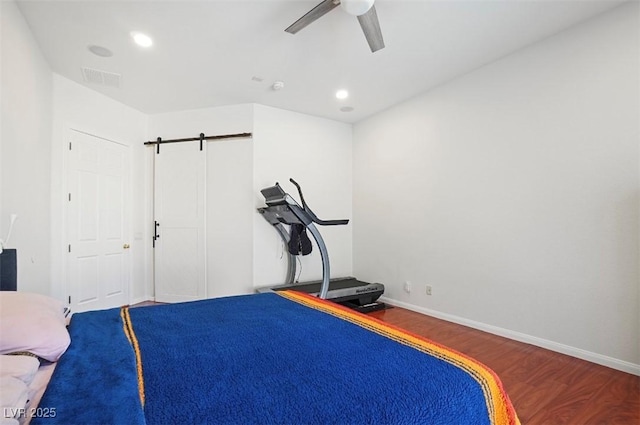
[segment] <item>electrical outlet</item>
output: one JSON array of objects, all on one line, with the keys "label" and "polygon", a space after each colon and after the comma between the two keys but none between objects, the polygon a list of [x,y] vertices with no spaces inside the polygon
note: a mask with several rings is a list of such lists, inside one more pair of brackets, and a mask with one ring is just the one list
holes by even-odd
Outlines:
[{"label": "electrical outlet", "polygon": [[426,285],[426,295],[427,295],[431,296],[432,294],[432,286],[430,285]]},{"label": "electrical outlet", "polygon": [[412,286],[410,281],[405,281],[404,287],[404,291],[407,293],[411,293]]}]

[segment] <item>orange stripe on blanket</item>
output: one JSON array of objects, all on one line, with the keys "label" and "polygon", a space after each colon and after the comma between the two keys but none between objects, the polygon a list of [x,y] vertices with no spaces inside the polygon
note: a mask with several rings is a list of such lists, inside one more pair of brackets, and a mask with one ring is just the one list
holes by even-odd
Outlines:
[{"label": "orange stripe on blanket", "polygon": [[428,354],[438,358],[464,370],[474,378],[483,390],[491,424],[498,425],[519,425],[520,422],[512,405],[497,375],[490,369],[476,360],[470,357],[420,336],[334,303],[303,293],[292,291],[277,291],[276,293],[290,300],[309,307],[335,316],[345,320]]},{"label": "orange stripe on blanket", "polygon": [[142,363],[139,345],[137,338],[135,334],[129,313],[129,307],[121,307],[121,316],[123,323],[124,332],[132,346],[134,350],[136,361],[137,376],[138,382],[139,395],[142,406],[144,407],[145,403],[145,390]]}]

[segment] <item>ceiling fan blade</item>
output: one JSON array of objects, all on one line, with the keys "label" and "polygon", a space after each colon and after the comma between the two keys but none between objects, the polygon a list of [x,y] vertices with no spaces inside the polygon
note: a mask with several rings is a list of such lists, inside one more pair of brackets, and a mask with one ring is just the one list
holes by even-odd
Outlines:
[{"label": "ceiling fan blade", "polygon": [[341,3],[339,2],[334,2],[334,0],[324,0],[319,4],[295,22],[292,25],[285,29],[285,31],[292,34],[296,33],[321,17],[336,7]]},{"label": "ceiling fan blade", "polygon": [[385,46],[374,4],[365,14],[358,16],[358,20],[366,38],[372,52],[375,52],[385,47]]}]

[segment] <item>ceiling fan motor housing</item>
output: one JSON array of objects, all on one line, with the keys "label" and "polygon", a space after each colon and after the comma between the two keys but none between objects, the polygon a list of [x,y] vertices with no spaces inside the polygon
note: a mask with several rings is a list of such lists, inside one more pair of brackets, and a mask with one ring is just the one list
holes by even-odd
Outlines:
[{"label": "ceiling fan motor housing", "polygon": [[354,16],[360,16],[364,14],[370,10],[374,3],[374,0],[341,0],[340,4],[344,11]]}]

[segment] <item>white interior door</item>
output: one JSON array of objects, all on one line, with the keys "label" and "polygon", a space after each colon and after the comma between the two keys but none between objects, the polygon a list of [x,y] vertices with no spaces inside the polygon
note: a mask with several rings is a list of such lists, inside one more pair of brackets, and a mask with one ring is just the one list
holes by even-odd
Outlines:
[{"label": "white interior door", "polygon": [[161,145],[160,153],[155,155],[154,208],[157,235],[154,252],[155,274],[155,299],[159,302],[179,302],[206,298],[206,229],[205,225],[206,179],[206,143],[200,152],[198,143],[174,143]]},{"label": "white interior door", "polygon": [[129,268],[127,195],[129,186],[129,156],[127,147],[108,140],[71,130],[69,148],[68,177],[67,181],[69,193],[67,216],[68,260],[67,274],[72,312],[109,308],[129,304]]}]

